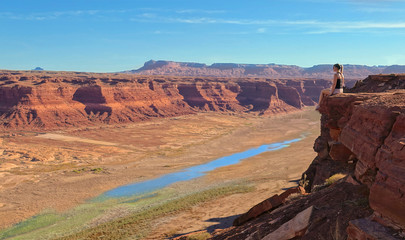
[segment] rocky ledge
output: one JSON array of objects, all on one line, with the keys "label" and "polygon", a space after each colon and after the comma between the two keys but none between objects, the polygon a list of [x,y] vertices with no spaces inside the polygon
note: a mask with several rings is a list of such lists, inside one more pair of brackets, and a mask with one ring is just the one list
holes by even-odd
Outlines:
[{"label": "rocky ledge", "polygon": [[321,104],[321,134],[315,142],[314,149],[318,154],[302,177],[299,188],[289,189],[283,193],[267,199],[236,219],[233,227],[213,232],[213,239],[347,239],[351,240],[399,239],[405,239],[405,95],[404,84],[404,76],[390,75],[370,77],[359,83],[348,93],[327,97]]}]

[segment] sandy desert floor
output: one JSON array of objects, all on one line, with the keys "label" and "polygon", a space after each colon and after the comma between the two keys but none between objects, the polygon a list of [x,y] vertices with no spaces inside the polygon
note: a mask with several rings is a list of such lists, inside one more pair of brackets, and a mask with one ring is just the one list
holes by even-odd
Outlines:
[{"label": "sandy desert floor", "polygon": [[189,182],[174,184],[178,187],[208,186],[222,182],[239,180],[248,181],[255,185],[256,190],[249,193],[237,194],[207,202],[188,211],[156,221],[149,239],[158,239],[166,236],[190,232],[205,228],[226,227],[233,221],[235,215],[245,212],[252,206],[287,187],[296,185],[296,181],[315,156],[312,147],[314,140],[319,134],[319,113],[308,109],[304,111],[276,117],[269,117],[212,113],[203,113],[124,125],[108,126],[51,132],[3,132],[0,139],[0,227],[4,228],[48,209],[64,211],[117,186],[153,178],[163,174],[206,162],[265,144],[296,138],[305,132],[309,134],[305,139],[279,151],[267,152],[243,161],[238,164],[217,169],[202,177]]}]

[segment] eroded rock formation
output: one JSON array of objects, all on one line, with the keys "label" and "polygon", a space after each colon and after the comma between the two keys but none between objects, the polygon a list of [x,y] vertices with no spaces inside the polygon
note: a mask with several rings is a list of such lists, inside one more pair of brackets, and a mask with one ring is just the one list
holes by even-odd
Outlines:
[{"label": "eroded rock formation", "polygon": [[[227,229],[215,235],[213,239],[258,239],[277,231],[308,207],[314,207],[308,226],[304,229],[304,233],[300,232],[281,239],[405,239],[405,233],[405,89],[405,75],[380,75],[369,77],[355,86],[350,93],[341,94],[325,98],[321,105],[321,134],[315,142],[314,149],[318,154],[303,176],[300,182],[309,194],[305,194],[278,207],[263,208],[263,202],[254,207],[254,216],[249,212],[238,218],[235,225],[242,225]],[[331,181],[338,173],[344,177],[329,185]],[[269,199],[277,198],[277,195]]]},{"label": "eroded rock formation", "polygon": [[195,113],[200,111],[243,112],[252,112],[256,114],[269,114],[284,113],[300,109],[305,106],[314,105],[318,98],[320,90],[329,87],[329,81],[323,80],[297,80],[243,79],[171,77],[158,77],[123,74],[109,74],[31,71],[22,72],[14,71],[0,71],[0,127],[19,129],[54,129],[72,126],[77,127],[88,126],[98,124],[106,124],[125,123],[149,119],[155,117],[164,117]]},{"label": "eroded rock formation", "polygon": [[[405,135],[405,91],[384,92],[386,93],[346,95],[327,99],[321,110],[328,118],[325,128],[341,131],[337,140],[346,148],[345,151],[350,151],[356,162],[354,172],[355,179],[366,185],[370,188],[370,207],[375,211],[374,215],[380,219],[385,225],[394,226],[405,228],[405,147],[404,139]],[[333,141],[333,139],[329,139],[325,136],[325,141]],[[345,102],[345,106],[341,105]]]}]

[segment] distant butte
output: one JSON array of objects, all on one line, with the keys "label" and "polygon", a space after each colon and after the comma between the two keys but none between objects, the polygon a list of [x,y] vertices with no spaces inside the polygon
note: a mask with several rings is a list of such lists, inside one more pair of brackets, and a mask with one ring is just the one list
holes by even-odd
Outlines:
[{"label": "distant butte", "polygon": [[[124,73],[128,73],[144,75],[160,75],[206,77],[229,77],[233,78],[250,77],[255,77],[274,78],[278,79],[285,78],[290,79],[294,78],[323,79],[330,79],[332,72],[332,64],[315,65],[311,67],[305,68],[293,65],[271,64],[246,64],[224,63],[216,63],[209,65],[199,63],[183,62],[165,61],[161,60],[157,61],[151,60],[145,63],[143,67],[135,70],[124,71]],[[396,73],[394,74],[405,73],[405,65],[378,66],[354,65],[348,64],[344,66],[344,72],[348,80],[358,80],[363,79],[370,75]]]},{"label": "distant butte", "polygon": [[43,71],[44,69],[40,67],[37,67],[32,70],[36,71]]}]

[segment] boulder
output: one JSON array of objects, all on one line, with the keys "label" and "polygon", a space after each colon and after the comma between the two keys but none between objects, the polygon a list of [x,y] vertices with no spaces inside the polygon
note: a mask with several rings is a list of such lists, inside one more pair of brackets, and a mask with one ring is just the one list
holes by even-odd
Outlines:
[{"label": "boulder", "polygon": [[283,225],[273,232],[264,237],[263,240],[286,240],[291,239],[296,237],[300,237],[304,235],[310,223],[311,216],[313,211],[313,206],[311,206],[296,215],[294,218],[287,222],[283,224]]},{"label": "boulder", "polygon": [[251,208],[249,211],[243,214],[234,220],[233,225],[235,226],[239,226],[252,219],[272,209],[277,207],[283,203],[283,201],[280,197],[280,196],[276,194],[270,198],[265,200]]},{"label": "boulder", "polygon": [[349,222],[349,225],[346,230],[348,235],[347,240],[398,240],[402,238],[395,236],[395,232],[388,228],[378,223],[365,218],[360,219],[356,219]]},{"label": "boulder", "polygon": [[282,194],[278,195],[277,194],[268,199],[265,200],[251,208],[249,211],[235,219],[233,223],[234,226],[239,226],[243,224],[251,219],[255,218],[260,215],[279,206],[285,202],[290,195],[296,193],[305,194],[305,190],[303,187],[299,186],[300,187],[295,187],[285,190]]}]

